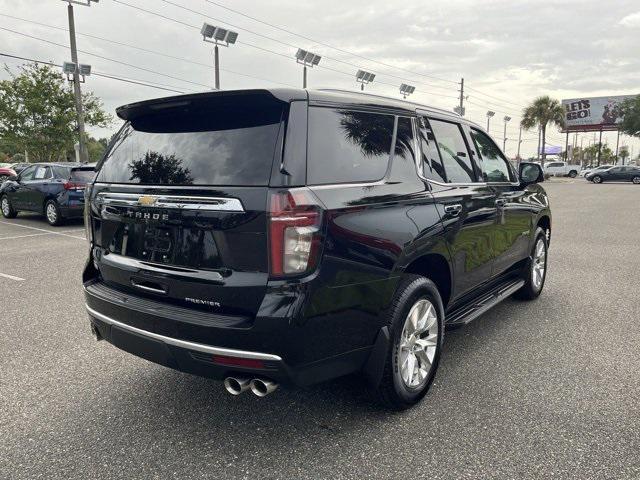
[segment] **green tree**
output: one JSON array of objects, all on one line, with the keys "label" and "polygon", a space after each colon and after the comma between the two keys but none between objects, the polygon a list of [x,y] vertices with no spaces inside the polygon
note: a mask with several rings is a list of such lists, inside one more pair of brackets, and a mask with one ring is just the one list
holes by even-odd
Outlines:
[{"label": "green tree", "polygon": [[[614,163],[614,153],[608,145],[602,144],[600,159],[600,164]],[[599,143],[596,143],[584,149],[584,154],[585,158],[590,160],[590,163],[594,164],[597,160],[599,145]]]},{"label": "green tree", "polygon": [[523,117],[521,121],[522,129],[529,130],[537,126],[541,131],[541,162],[543,166],[547,155],[544,151],[544,145],[546,145],[546,129],[549,124],[555,125],[560,128],[564,127],[564,110],[560,102],[547,96],[542,96],[537,98],[527,107],[523,110]]},{"label": "green tree", "polygon": [[[19,67],[19,73],[15,74],[5,67],[11,78],[0,82],[0,140],[12,149],[18,152],[28,151],[30,161],[50,161],[65,158],[67,149],[72,149],[79,138],[77,130],[74,97],[71,87],[62,75],[49,66],[32,64]],[[107,127],[111,121],[111,117],[103,109],[101,101],[92,93],[83,93],[83,101],[86,124],[90,126]]]},{"label": "green tree", "polygon": [[622,148],[619,152],[619,156],[621,160],[623,165],[626,163],[626,159],[630,156],[630,153],[628,149],[626,148]]},{"label": "green tree", "polygon": [[626,134],[631,136],[640,137],[640,95],[630,99],[628,99],[622,104],[623,118],[621,125],[621,131]]}]

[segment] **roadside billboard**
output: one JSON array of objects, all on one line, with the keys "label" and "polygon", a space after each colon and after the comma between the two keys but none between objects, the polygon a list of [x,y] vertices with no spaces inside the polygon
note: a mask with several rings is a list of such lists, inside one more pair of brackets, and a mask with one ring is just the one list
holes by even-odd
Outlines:
[{"label": "roadside billboard", "polygon": [[579,131],[618,130],[618,124],[622,122],[622,112],[621,103],[627,99],[634,98],[634,95],[625,95],[623,96],[590,97],[562,100],[562,104],[565,111],[565,121],[566,127],[564,132]]}]

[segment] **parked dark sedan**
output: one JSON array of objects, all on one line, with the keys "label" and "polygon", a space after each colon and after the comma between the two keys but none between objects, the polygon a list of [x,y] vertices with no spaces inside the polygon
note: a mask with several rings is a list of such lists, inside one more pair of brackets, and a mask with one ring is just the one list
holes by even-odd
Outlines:
[{"label": "parked dark sedan", "polygon": [[636,184],[640,184],[640,167],[634,166],[617,166],[604,170],[596,170],[586,175],[586,179],[594,183],[601,183],[605,181],[630,181]]},{"label": "parked dark sedan", "polygon": [[84,192],[86,184],[92,180],[95,174],[93,165],[70,163],[38,163],[25,168],[19,175],[11,177],[0,186],[0,209],[5,218],[14,218],[19,211],[30,211],[44,214],[49,224],[58,225],[62,223],[64,219],[82,217],[84,208]]}]

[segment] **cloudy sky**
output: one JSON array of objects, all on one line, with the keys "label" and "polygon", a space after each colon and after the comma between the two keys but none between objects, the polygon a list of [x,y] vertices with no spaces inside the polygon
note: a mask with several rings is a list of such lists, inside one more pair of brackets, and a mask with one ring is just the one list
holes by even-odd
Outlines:
[{"label": "cloudy sky", "polygon": [[[213,87],[212,47],[202,42],[199,29],[203,21],[233,29],[239,33],[238,43],[221,51],[221,88],[228,89],[267,86],[301,86],[302,72],[293,57],[297,46],[323,55],[320,65],[309,72],[309,87],[357,88],[354,73],[360,67],[378,74],[368,91],[397,97],[400,82],[416,85],[414,100],[450,110],[456,104],[460,78],[465,78],[467,117],[484,124],[487,109],[497,112],[490,129],[493,136],[502,143],[502,118],[506,115],[513,117],[507,131],[507,154],[514,156],[521,109],[537,95],[548,94],[556,98],[640,93],[640,2],[636,0],[529,0],[405,0],[401,1],[287,0],[103,0],[89,7],[75,7],[80,63],[90,63],[96,73],[121,77],[183,92],[200,91]],[[58,63],[69,60],[66,5],[59,0],[0,0],[0,52]],[[93,75],[82,85],[102,98],[106,109],[112,112],[119,105],[143,99],[173,94],[167,90],[132,84]],[[522,154],[531,155],[535,152],[536,132],[523,133]],[[640,142],[623,137],[620,144],[629,144],[635,157],[640,151]],[[564,146],[564,136],[552,130],[549,143]],[[90,131],[97,136],[104,136],[119,127],[116,119],[111,129]],[[615,149],[615,134],[604,134],[605,140]],[[2,57],[11,69],[23,62]],[[580,136],[585,146],[594,134]]]}]

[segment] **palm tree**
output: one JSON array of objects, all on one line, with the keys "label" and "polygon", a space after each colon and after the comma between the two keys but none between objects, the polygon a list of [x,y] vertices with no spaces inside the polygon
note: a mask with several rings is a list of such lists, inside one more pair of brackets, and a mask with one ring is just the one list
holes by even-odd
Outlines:
[{"label": "palm tree", "polygon": [[565,123],[565,112],[560,102],[547,96],[542,96],[535,99],[529,106],[524,109],[521,123],[521,127],[526,130],[530,130],[537,125],[541,133],[542,156],[541,161],[543,166],[546,158],[546,154],[544,150],[546,138],[546,127],[550,123],[558,127],[563,128]]}]

